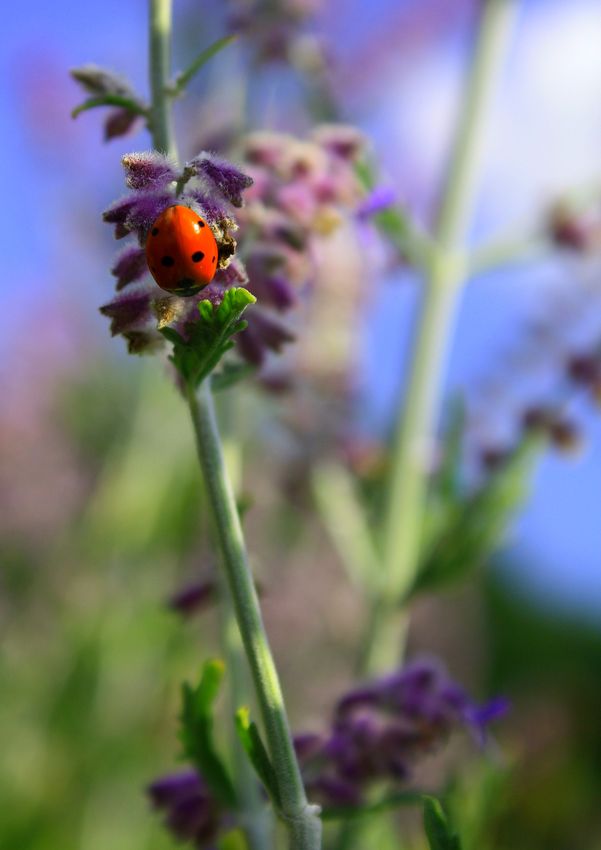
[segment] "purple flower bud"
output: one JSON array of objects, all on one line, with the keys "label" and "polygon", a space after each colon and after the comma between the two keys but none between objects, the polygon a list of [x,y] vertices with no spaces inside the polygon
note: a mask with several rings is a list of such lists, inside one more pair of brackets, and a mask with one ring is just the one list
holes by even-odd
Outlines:
[{"label": "purple flower bud", "polygon": [[109,141],[114,138],[123,137],[135,131],[142,124],[142,117],[137,113],[125,108],[119,108],[110,111],[104,121],[104,140]]},{"label": "purple flower bud", "polygon": [[165,340],[159,333],[152,331],[128,331],[121,333],[127,342],[127,348],[129,353],[138,355],[155,353],[165,347]]},{"label": "purple flower bud", "polygon": [[295,338],[291,331],[260,308],[256,307],[248,314],[248,326],[244,333],[237,336],[237,344],[243,356],[253,365],[260,366],[264,361],[267,349],[278,353],[286,343],[293,342]]},{"label": "purple flower bud", "polygon": [[367,196],[359,205],[357,209],[357,217],[363,220],[370,218],[388,208],[396,202],[396,191],[391,187],[382,186],[374,189]]},{"label": "purple flower bud", "polygon": [[236,286],[244,286],[248,284],[249,278],[246,270],[244,266],[238,259],[234,257],[226,268],[218,270],[214,278],[215,282],[227,287]]},{"label": "purple flower bud", "polygon": [[342,159],[350,161],[355,161],[364,150],[366,145],[365,137],[357,130],[353,127],[346,125],[340,125],[333,124],[329,125],[322,125],[315,130],[312,137],[322,147],[332,154]]},{"label": "purple flower bud", "polygon": [[195,771],[187,771],[182,773],[166,776],[152,783],[147,790],[153,807],[165,815],[165,824],[178,840],[192,842],[196,848],[210,848],[217,837],[221,823],[221,816],[217,805],[204,782]]},{"label": "purple flower bud", "polygon": [[71,77],[77,82],[90,94],[96,96],[108,95],[131,96],[133,95],[132,89],[129,83],[121,76],[113,72],[99,67],[93,64],[88,64],[79,68],[72,69],[70,72]]},{"label": "purple flower bud", "polygon": [[122,156],[122,164],[126,173],[126,185],[132,190],[149,190],[156,191],[164,189],[178,178],[177,171],[165,156],[157,152],[150,152],[133,153]]},{"label": "purple flower bud", "polygon": [[143,290],[137,290],[116,298],[112,301],[100,307],[100,312],[111,320],[110,330],[113,337],[126,331],[138,330],[152,320],[151,301],[150,292]]},{"label": "purple flower bud", "polygon": [[211,188],[218,192],[235,207],[241,207],[243,202],[242,191],[252,185],[252,178],[242,172],[226,161],[210,153],[203,152],[189,162],[188,167],[194,170],[195,174],[207,181]]},{"label": "purple flower bud", "polygon": [[469,706],[465,714],[465,718],[466,722],[475,735],[480,746],[484,746],[486,742],[488,734],[488,727],[490,723],[506,715],[509,711],[511,706],[509,700],[504,697],[497,697],[479,707],[473,706]]},{"label": "purple flower bud", "polygon": [[174,204],[175,198],[171,193],[165,191],[161,192],[139,192],[132,196],[133,202],[126,218],[125,227],[130,231],[136,232],[141,243],[145,243],[146,235],[155,220],[165,209]]},{"label": "purple flower bud", "polygon": [[148,270],[145,251],[135,245],[128,245],[116,260],[111,272],[117,279],[116,289],[119,291],[129,284],[140,279]]},{"label": "purple flower bud", "polygon": [[227,221],[230,217],[226,208],[208,195],[204,190],[188,186],[182,196],[182,200],[191,202],[198,210],[204,219],[211,225],[216,225],[223,221]]},{"label": "purple flower bud", "polygon": [[135,199],[131,194],[115,202],[103,212],[102,217],[105,222],[115,224],[115,238],[118,239],[122,238],[128,234],[129,230],[125,225],[127,218],[135,203]]},{"label": "purple flower bud", "polygon": [[214,580],[210,579],[209,580],[199,581],[188,585],[171,596],[168,603],[171,609],[186,617],[188,617],[205,609],[215,601],[216,595],[216,584]]}]

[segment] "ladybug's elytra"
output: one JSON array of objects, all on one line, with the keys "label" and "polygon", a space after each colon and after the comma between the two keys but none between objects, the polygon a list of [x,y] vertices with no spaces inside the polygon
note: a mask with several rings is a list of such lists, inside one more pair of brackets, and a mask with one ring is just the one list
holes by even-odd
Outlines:
[{"label": "ladybug's elytra", "polygon": [[150,271],[158,286],[171,293],[182,296],[193,295],[210,283],[216,273],[218,258],[218,247],[212,231],[207,222],[189,207],[181,205],[174,205],[167,208],[154,222],[148,234],[146,245],[146,257]]}]

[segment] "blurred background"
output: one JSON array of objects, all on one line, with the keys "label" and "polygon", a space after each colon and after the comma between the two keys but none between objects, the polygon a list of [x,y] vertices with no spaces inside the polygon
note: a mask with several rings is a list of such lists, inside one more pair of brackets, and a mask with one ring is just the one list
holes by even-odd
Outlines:
[{"label": "blurred background", "polygon": [[[122,340],[112,341],[96,307],[109,299],[115,243],[99,215],[122,191],[121,154],[150,146],[146,134],[103,143],[101,111],[69,118],[81,97],[67,70],[90,61],[124,73],[139,90],[146,91],[146,2],[107,0],[102,5],[32,0],[5,17],[2,32],[0,122],[4,143],[3,294],[5,322],[0,344],[0,543],[1,555],[0,846],[9,850],[98,850],[109,847],[150,850],[172,846],[144,801],[143,785],[174,763],[178,683],[217,649],[215,612],[183,622],[164,602],[183,584],[212,566],[190,430],[176,392],[158,361],[127,357]],[[467,584],[416,603],[411,646],[416,653],[436,653],[476,695],[507,694],[514,708],[500,727],[496,756],[460,758],[448,796],[468,849],[601,849],[601,539],[598,516],[601,475],[601,418],[593,405],[577,402],[573,414],[582,447],[575,455],[546,451],[537,466],[526,503],[512,522],[507,545]],[[238,42],[213,60],[176,112],[183,156],[241,126],[305,133],[318,118],[355,124],[368,136],[382,183],[427,226],[431,220],[452,136],[478,4],[475,0],[376,0],[296,0],[285,56],[273,48],[274,32],[251,15]],[[252,501],[246,522],[258,574],[265,586],[264,607],[296,727],[319,727],[337,694],[350,682],[361,608],[306,490],[303,430],[295,420],[302,399],[312,398],[310,432],[330,429],[339,412],[325,401],[323,375],[304,368],[302,391],[273,396],[251,386],[239,395],[247,455],[242,488]],[[473,238],[475,244],[542,231],[557,197],[601,189],[601,12],[597,0],[523,0],[492,122]],[[511,439],[520,410],[552,387],[567,353],[601,335],[600,255],[556,250],[473,278],[462,300],[447,375],[447,393],[466,395],[476,433],[498,446]],[[352,399],[343,439],[367,452],[387,438],[401,385],[418,283],[410,268],[378,259],[374,275],[359,281],[363,308],[354,315],[344,368]],[[245,3],[177,0],[174,63],[177,69],[246,15]],[[540,321],[553,331],[542,346],[532,330]],[[409,831],[408,848],[421,841]]]}]

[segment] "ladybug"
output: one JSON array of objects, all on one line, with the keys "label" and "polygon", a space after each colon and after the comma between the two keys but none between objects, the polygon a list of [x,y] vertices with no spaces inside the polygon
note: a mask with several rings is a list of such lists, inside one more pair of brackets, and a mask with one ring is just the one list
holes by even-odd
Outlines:
[{"label": "ladybug", "polygon": [[192,296],[210,283],[216,272],[218,260],[218,246],[214,235],[208,223],[189,207],[181,205],[173,205],[164,210],[153,223],[148,234],[146,244],[146,257],[149,269],[158,286],[170,293],[182,296]]}]

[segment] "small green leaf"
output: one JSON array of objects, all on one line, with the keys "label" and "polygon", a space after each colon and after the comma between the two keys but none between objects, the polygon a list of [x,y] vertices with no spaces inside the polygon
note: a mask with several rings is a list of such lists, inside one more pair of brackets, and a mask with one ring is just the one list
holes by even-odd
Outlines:
[{"label": "small green leaf", "polygon": [[185,757],[194,764],[220,802],[229,807],[236,806],[236,796],[233,784],[224,765],[215,748],[213,736],[213,705],[219,691],[224,672],[224,664],[217,659],[205,663],[200,682],[195,689],[186,682],[182,688],[182,709],[180,717],[180,737]]},{"label": "small green leaf", "polygon": [[423,801],[424,808],[423,815],[424,826],[429,845],[431,850],[461,850],[461,842],[459,836],[451,830],[448,820],[440,803],[435,797],[424,796]]},{"label": "small green leaf", "polygon": [[113,106],[120,107],[138,115],[148,116],[148,110],[144,105],[133,99],[128,97],[114,94],[106,94],[94,97],[88,99],[71,111],[72,118],[76,118],[80,114],[85,111],[98,107],[107,106]]},{"label": "small green leaf", "polygon": [[217,366],[222,358],[233,346],[232,337],[246,328],[246,323],[241,320],[242,313],[251,304],[255,303],[256,299],[251,293],[242,288],[233,288],[226,291],[220,304],[216,309],[208,299],[198,304],[199,320],[191,326],[191,331],[188,339],[169,337],[174,343],[172,361],[184,379],[193,386],[200,384]]},{"label": "small green leaf", "polygon": [[401,806],[419,804],[424,798],[423,794],[418,791],[408,791],[389,795],[378,801],[360,806],[329,806],[323,807],[320,815],[322,820],[327,821],[355,819],[366,817],[397,808]]},{"label": "small green leaf", "polygon": [[514,451],[512,456],[496,471],[491,473],[485,484],[474,492],[463,496],[452,506],[435,540],[427,540],[428,545],[417,577],[409,596],[424,590],[428,591],[454,583],[487,561],[502,544],[510,523],[519,507],[524,501],[534,462],[540,452],[540,440],[528,436]]},{"label": "small green leaf", "polygon": [[243,747],[275,807],[280,808],[280,797],[275,772],[268,754],[255,723],[251,721],[248,708],[242,707],[236,712],[235,719],[237,732]]},{"label": "small green leaf", "polygon": [[186,70],[177,75],[169,92],[172,96],[177,96],[183,93],[189,83],[198,72],[203,68],[206,63],[224,48],[236,40],[237,35],[228,35],[216,41],[200,53],[193,61]]}]

